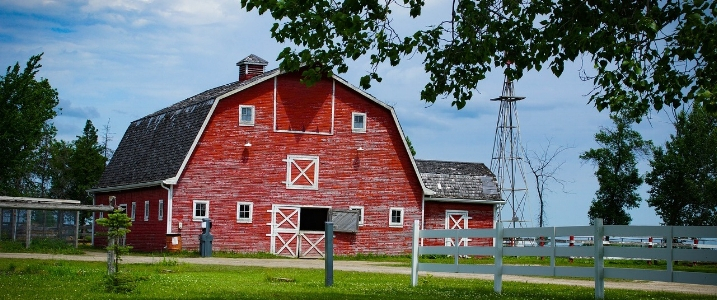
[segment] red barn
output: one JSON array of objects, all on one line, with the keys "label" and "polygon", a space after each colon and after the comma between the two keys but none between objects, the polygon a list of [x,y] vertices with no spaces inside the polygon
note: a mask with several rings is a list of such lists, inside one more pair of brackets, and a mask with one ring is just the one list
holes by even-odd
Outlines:
[{"label": "red barn", "polygon": [[[115,196],[118,205],[126,208],[134,222],[125,242],[140,251],[158,251],[166,247],[198,250],[202,218],[212,219],[213,247],[214,251],[266,252],[297,257],[323,255],[324,222],[332,217],[332,211],[357,210],[359,228],[354,232],[336,232],[334,249],[337,254],[373,253],[396,254],[410,252],[412,220],[422,220],[425,228],[492,228],[496,205],[501,204],[492,173],[482,164],[413,160],[393,108],[334,75],[308,87],[300,83],[300,74],[282,72],[277,69],[265,72],[266,61],[252,54],[236,64],[240,67],[239,81],[211,89],[144,117],[131,123],[96,188],[89,191],[95,195],[95,204],[109,204],[109,197]],[[98,237],[97,245],[106,242]]]}]

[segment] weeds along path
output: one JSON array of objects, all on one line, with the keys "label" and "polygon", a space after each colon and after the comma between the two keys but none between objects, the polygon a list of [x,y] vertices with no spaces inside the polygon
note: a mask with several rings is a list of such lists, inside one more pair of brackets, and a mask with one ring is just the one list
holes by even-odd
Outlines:
[{"label": "weeds along path", "polygon": [[[179,262],[193,264],[241,266],[276,268],[324,269],[324,261],[316,259],[264,259],[242,258],[225,258],[210,257],[206,258],[172,258]],[[648,281],[606,281],[604,286],[608,289],[621,289],[674,292],[692,294],[717,295],[717,286]],[[367,272],[410,275],[410,267],[400,266],[391,266],[390,263],[380,262],[350,261],[334,261],[334,269],[344,271]],[[89,251],[83,255],[63,255],[24,253],[0,253],[0,258],[35,259],[87,261],[106,261],[106,252]],[[590,288],[594,287],[594,282],[589,280],[574,280],[558,278],[537,277],[504,275],[502,280],[541,284],[553,284],[579,286]],[[418,274],[424,276],[428,274],[437,277],[445,277],[492,280],[494,275],[484,274],[446,273],[422,272]],[[128,255],[123,255],[123,263],[154,263],[162,261],[163,257],[155,257]]]}]

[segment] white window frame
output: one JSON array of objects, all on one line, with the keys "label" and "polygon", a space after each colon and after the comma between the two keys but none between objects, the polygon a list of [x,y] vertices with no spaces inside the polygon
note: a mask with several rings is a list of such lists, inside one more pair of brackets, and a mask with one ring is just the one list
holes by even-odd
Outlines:
[{"label": "white window frame", "polygon": [[[209,201],[207,200],[193,200],[192,211],[192,219],[195,221],[199,221],[201,222],[203,218],[209,218]],[[205,214],[204,216],[200,216],[196,215],[196,212],[197,204],[205,204]]]},{"label": "white window frame", "polygon": [[159,200],[158,211],[158,220],[161,221],[163,220],[164,214],[164,207],[163,209],[164,200],[162,199]]},{"label": "white window frame", "polygon": [[355,210],[359,211],[359,221],[358,225],[361,226],[365,225],[364,224],[364,207],[362,206],[351,206],[350,205],[349,210]]},{"label": "white window frame", "polygon": [[[292,155],[288,155],[286,160],[287,166],[286,180],[285,182],[287,190],[288,189],[318,190],[319,178],[319,156]],[[311,184],[309,185],[301,185],[293,184],[302,177],[306,178]],[[308,177],[306,173],[312,165],[314,166],[313,183]],[[295,161],[312,161],[302,169]],[[295,168],[299,170],[298,174],[291,173]]]},{"label": "white window frame", "polygon": [[[237,202],[237,204],[236,219],[237,223],[252,223],[253,209],[253,203],[251,202]],[[247,205],[249,209],[248,210],[249,214],[248,218],[244,218],[240,217],[240,209],[242,205]]]},{"label": "white window frame", "polygon": [[[255,115],[256,111],[254,106],[252,105],[239,105],[239,125],[242,126],[254,126],[255,124]],[[247,108],[251,110],[251,120],[242,120],[242,110],[246,108]]]},{"label": "white window frame", "polygon": [[104,212],[100,211],[99,214],[99,218],[97,219],[101,219],[104,218]]},{"label": "white window frame", "polygon": [[150,201],[145,201],[144,214],[144,221],[149,221],[149,217],[150,213],[149,208],[150,210]]},{"label": "white window frame", "polygon": [[[404,208],[396,207],[391,207],[389,210],[389,227],[403,227],[404,219]],[[400,212],[400,222],[394,222],[393,219],[393,212],[395,211]]]},{"label": "white window frame", "polygon": [[[367,129],[367,118],[366,113],[353,112],[352,115],[351,121],[352,127],[352,132],[357,133],[366,133]],[[357,124],[355,118],[360,115],[363,119],[363,126],[361,127],[357,127]]]},{"label": "white window frame", "polygon": [[131,221],[135,221],[136,213],[136,202],[132,202],[131,209],[131,215],[130,217]]}]

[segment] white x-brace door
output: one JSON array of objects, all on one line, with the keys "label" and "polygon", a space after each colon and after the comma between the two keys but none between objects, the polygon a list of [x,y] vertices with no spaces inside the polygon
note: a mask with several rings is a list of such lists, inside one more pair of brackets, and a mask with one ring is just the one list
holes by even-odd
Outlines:
[{"label": "white x-brace door", "polygon": [[298,257],[299,253],[300,238],[299,235],[300,213],[300,207],[292,206],[287,206],[273,205],[272,208],[271,237],[271,253],[285,256]]},{"label": "white x-brace door", "polygon": [[[468,211],[452,210],[446,210],[446,214],[445,229],[468,229]],[[454,246],[454,238],[445,238],[445,246]],[[462,238],[459,242],[458,246],[468,246],[469,238]]]}]

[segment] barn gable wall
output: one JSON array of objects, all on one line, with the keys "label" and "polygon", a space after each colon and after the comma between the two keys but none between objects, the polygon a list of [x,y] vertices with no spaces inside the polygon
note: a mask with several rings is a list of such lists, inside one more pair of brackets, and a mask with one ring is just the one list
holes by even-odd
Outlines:
[{"label": "barn gable wall", "polygon": [[[175,189],[174,196],[173,231],[180,221],[183,225],[181,232],[185,249],[197,249],[201,223],[192,219],[192,200],[210,200],[209,215],[213,222],[214,250],[256,251],[270,251],[270,229],[272,204],[312,206],[328,206],[334,209],[347,209],[351,206],[363,206],[365,222],[357,234],[337,234],[336,253],[403,253],[410,250],[411,221],[421,218],[422,190],[391,112],[337,82],[333,105],[334,135],[316,134],[329,132],[331,116],[331,95],[334,85],[329,78],[308,89],[299,82],[299,75],[285,74],[277,78],[277,129],[298,129],[299,123],[305,133],[274,132],[274,80],[267,81],[222,100],[218,104]],[[317,190],[296,190],[286,188],[287,155],[319,156],[319,181]],[[236,223],[236,202],[253,202],[253,223]],[[238,126],[239,105],[253,105],[255,109],[255,126]],[[404,228],[388,228],[390,206],[404,208]],[[351,131],[352,112],[367,113],[367,133],[355,133]],[[318,99],[311,105],[296,105],[302,99]]]}]

